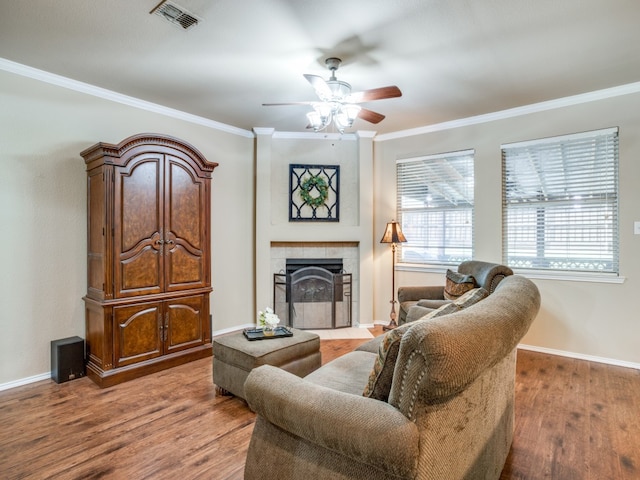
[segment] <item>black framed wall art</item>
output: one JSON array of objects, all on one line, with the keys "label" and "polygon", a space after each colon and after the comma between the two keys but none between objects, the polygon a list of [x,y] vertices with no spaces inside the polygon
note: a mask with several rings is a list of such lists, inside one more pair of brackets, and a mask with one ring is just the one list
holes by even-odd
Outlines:
[{"label": "black framed wall art", "polygon": [[314,165],[290,164],[289,185],[290,198],[289,203],[289,221],[314,221],[339,222],[339,165]]}]

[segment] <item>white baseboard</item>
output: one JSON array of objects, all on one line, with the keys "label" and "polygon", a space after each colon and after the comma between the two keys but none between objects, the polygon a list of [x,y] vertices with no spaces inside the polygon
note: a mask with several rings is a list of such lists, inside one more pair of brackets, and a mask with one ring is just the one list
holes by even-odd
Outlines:
[{"label": "white baseboard", "polygon": [[518,344],[518,348],[525,350],[571,358],[593,362],[636,369],[640,370],[640,364],[626,361],[577,353],[547,348],[522,344]]},{"label": "white baseboard", "polygon": [[370,328],[374,328],[378,322],[374,322],[366,324],[364,323],[360,323],[357,328],[365,328],[369,329]]},{"label": "white baseboard", "polygon": [[45,380],[51,380],[51,372],[46,372],[41,374],[21,379],[16,380],[2,384],[0,384],[0,391],[6,390],[17,387],[40,381]]},{"label": "white baseboard", "polygon": [[212,337],[214,338],[218,336],[227,334],[241,331],[245,329],[252,328],[256,328],[256,324],[254,323],[248,323],[250,324],[245,324],[240,326],[236,326],[224,329],[212,331]]},{"label": "white baseboard", "polygon": [[[256,323],[251,323],[240,326],[237,326],[212,332],[212,336],[215,337],[227,334],[241,331],[247,328],[256,328]],[[376,325],[373,323],[371,324],[361,324],[352,328],[372,328]]]}]

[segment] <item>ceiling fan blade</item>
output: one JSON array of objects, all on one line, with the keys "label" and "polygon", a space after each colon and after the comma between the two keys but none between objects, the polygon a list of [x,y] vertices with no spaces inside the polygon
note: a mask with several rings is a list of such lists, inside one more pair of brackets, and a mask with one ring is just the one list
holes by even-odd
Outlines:
[{"label": "ceiling fan blade", "polygon": [[308,74],[304,74],[304,76],[307,80],[314,88],[316,92],[320,98],[331,98],[333,95],[331,90],[326,82],[322,77],[315,75]]},{"label": "ceiling fan blade", "polygon": [[376,124],[383,120],[385,116],[379,113],[363,108],[359,111],[358,117],[370,123]]},{"label": "ceiling fan blade", "polygon": [[389,86],[352,93],[346,97],[345,102],[352,103],[359,103],[390,98],[393,98],[402,96],[400,89],[396,86]]}]

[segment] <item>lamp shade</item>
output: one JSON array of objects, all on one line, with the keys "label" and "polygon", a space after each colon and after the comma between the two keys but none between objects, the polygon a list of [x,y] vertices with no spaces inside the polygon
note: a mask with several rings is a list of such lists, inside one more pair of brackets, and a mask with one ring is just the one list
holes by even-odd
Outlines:
[{"label": "lamp shade", "polygon": [[407,241],[404,235],[401,230],[399,223],[394,220],[387,223],[385,231],[380,243],[402,243]]}]

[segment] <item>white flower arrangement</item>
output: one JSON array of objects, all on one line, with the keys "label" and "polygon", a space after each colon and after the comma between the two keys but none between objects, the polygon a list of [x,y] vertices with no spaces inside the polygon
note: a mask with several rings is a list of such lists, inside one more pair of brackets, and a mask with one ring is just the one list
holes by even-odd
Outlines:
[{"label": "white flower arrangement", "polygon": [[277,326],[280,321],[279,317],[274,312],[270,307],[267,307],[264,312],[259,311],[258,316],[258,326],[265,327],[273,329]]}]

